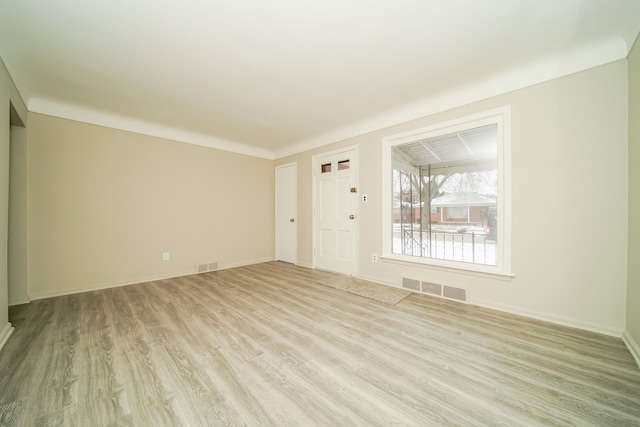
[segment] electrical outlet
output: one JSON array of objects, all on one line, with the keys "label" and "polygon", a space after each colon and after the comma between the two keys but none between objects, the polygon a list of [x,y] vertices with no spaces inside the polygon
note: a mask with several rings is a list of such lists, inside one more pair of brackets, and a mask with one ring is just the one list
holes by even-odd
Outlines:
[{"label": "electrical outlet", "polygon": [[375,253],[373,253],[372,256],[372,262],[377,263],[378,261],[378,255]]},{"label": "electrical outlet", "polygon": [[163,261],[169,261],[170,259],[170,253],[168,252],[164,252],[162,255]]}]

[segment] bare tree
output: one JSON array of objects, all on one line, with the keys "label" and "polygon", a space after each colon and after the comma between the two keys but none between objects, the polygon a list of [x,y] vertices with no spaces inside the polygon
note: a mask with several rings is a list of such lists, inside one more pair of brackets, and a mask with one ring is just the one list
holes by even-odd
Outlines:
[{"label": "bare tree", "polygon": [[402,218],[413,218],[413,207],[420,206],[420,220],[423,230],[428,230],[431,224],[431,218],[430,201],[447,193],[466,193],[495,194],[496,190],[497,176],[495,170],[474,170],[466,172],[446,173],[440,173],[436,175],[430,175],[427,169],[423,169],[421,175],[394,170],[394,186],[394,197],[400,202]]},{"label": "bare tree", "polygon": [[467,193],[490,194],[495,194],[497,181],[496,171],[484,171],[474,171],[462,173],[449,174],[445,180],[441,184],[439,188],[440,189],[447,193]]}]

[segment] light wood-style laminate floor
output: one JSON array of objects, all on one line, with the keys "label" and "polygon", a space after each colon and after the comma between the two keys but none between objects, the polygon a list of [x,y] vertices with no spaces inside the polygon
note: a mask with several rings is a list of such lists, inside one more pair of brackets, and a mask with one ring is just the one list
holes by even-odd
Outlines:
[{"label": "light wood-style laminate floor", "polygon": [[23,426],[55,425],[72,426],[216,426],[221,425],[276,426],[433,426],[640,425],[640,372],[622,340],[414,293],[393,307],[317,284],[329,273],[273,262],[227,270],[48,299],[10,308],[10,316],[16,330],[0,354],[0,425]]}]

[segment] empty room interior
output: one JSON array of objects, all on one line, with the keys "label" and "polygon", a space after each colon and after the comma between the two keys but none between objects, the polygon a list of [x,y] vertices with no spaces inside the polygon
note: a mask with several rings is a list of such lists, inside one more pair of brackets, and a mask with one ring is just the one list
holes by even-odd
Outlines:
[{"label": "empty room interior", "polygon": [[216,0],[101,2],[25,0],[0,5],[0,425],[134,426],[287,425],[640,425],[640,2],[635,0],[509,1],[500,0],[298,1]]}]

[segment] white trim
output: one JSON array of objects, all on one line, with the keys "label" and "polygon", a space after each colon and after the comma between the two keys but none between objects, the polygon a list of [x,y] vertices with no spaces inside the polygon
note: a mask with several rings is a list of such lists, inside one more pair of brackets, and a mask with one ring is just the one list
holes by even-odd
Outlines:
[{"label": "white trim", "polygon": [[[247,260],[223,265],[218,267],[218,271],[228,269],[240,267],[268,262],[276,261],[274,257],[267,257],[263,258],[255,259],[251,260]],[[195,273],[190,273],[193,274]]]},{"label": "white trim", "polygon": [[14,306],[24,304],[31,302],[28,297],[24,297],[22,298],[12,299],[8,301],[8,306]]},{"label": "white trim", "polygon": [[10,322],[7,322],[4,327],[0,333],[0,350],[2,349],[14,331],[14,328]]},{"label": "white trim", "polygon": [[[418,264],[423,264],[428,265],[431,270],[436,270],[456,274],[479,277],[497,280],[510,281],[516,276],[512,273],[504,273],[498,272],[489,269],[491,266],[485,270],[483,269],[484,265],[480,264],[458,263],[453,267],[448,264],[439,265],[436,261],[443,261],[445,260],[431,259],[434,262],[424,263],[420,263],[420,258],[416,261],[416,257],[401,255],[396,255],[392,258],[384,256],[380,256],[380,260],[384,262],[392,263],[414,267]],[[466,268],[467,264],[471,265],[471,268]]]},{"label": "white trim", "polygon": [[[313,155],[311,159],[312,187],[312,268],[316,269],[316,245],[317,241],[316,230],[316,197],[317,175],[315,170],[315,166],[317,159],[343,153],[352,152],[351,159],[354,163],[356,172],[355,177],[356,187],[359,187],[359,145],[349,146]],[[355,231],[354,232],[355,246],[353,263],[352,267],[353,277],[358,277],[359,265],[359,228],[360,223],[359,218],[359,202],[356,200],[354,207],[356,219]]]},{"label": "white trim", "polygon": [[149,282],[158,280],[162,280],[185,276],[193,274],[199,274],[195,271],[184,272],[169,275],[147,276],[120,282],[109,282],[69,289],[52,291],[48,292],[29,294],[29,298],[31,301],[49,298],[56,297],[100,290],[114,288],[136,284]]},{"label": "white trim", "polygon": [[[472,298],[473,293],[469,292],[470,297],[467,304],[473,305],[537,320],[549,322],[557,325],[571,327],[579,329],[602,334],[618,338],[622,335],[620,330],[591,323],[585,322],[575,319],[558,316],[547,313],[531,310],[524,309],[519,307],[495,303],[485,300]],[[403,288],[399,285],[374,276],[361,275],[359,278],[381,284],[405,290],[435,298],[439,298],[427,293],[410,289]],[[640,347],[631,337],[627,331],[624,331],[623,338],[633,356],[640,367]]]},{"label": "white trim", "polygon": [[507,70],[503,73],[450,90],[438,96],[431,96],[414,103],[338,128],[297,141],[278,149],[272,150],[244,144],[165,125],[132,118],[42,98],[32,97],[28,103],[28,111],[168,139],[268,159],[278,159],[375,131],[435,114],[444,111],[580,72],[625,59],[629,53],[624,39],[611,37],[597,42],[582,49],[578,49],[565,56],[557,56]]},{"label": "white trim", "polygon": [[100,126],[167,139],[179,142],[202,146],[271,160],[275,160],[272,150],[265,149],[175,127],[146,121],[102,111],[94,110],[79,106],[38,98],[31,98],[28,105],[29,111],[37,113]]},{"label": "white trim", "polygon": [[394,110],[383,113],[300,141],[277,150],[274,154],[276,159],[313,149],[333,143],[421,118],[511,92],[625,59],[628,53],[626,43],[621,38],[610,38],[593,44],[585,48],[576,50],[566,56],[549,58],[508,70],[500,74],[453,89],[438,96],[432,96]]},{"label": "white trim", "polygon": [[297,161],[293,161],[285,164],[281,164],[274,166],[277,168],[275,169],[282,168],[293,166],[297,166]]},{"label": "white trim", "polygon": [[313,269],[314,267],[312,263],[303,262],[300,262],[296,263],[297,266],[306,268]]},{"label": "white trim", "polygon": [[352,145],[345,147],[336,149],[329,151],[316,154],[312,156],[312,159],[320,158],[334,155],[351,151],[357,151],[359,146],[356,144],[357,145]]},{"label": "white trim", "polygon": [[361,275],[357,277],[360,279],[391,287],[417,293],[421,293],[412,289],[408,289],[404,288],[398,284],[373,276],[365,275]]},{"label": "white trim", "polygon": [[624,342],[630,352],[634,358],[639,368],[640,368],[640,346],[632,337],[626,328],[622,336]]},{"label": "white trim", "polygon": [[[503,276],[513,276],[511,269],[511,128],[511,105],[493,109],[466,116],[429,126],[408,131],[384,137],[382,141],[382,241],[382,257],[387,259],[413,263],[415,265],[424,265],[478,272]],[[392,235],[390,231],[393,223],[392,212],[392,185],[390,172],[393,166],[392,147],[417,140],[442,135],[480,126],[495,123],[498,127],[497,133],[498,147],[498,203],[497,207],[500,232],[497,237],[497,266],[459,262],[440,259],[400,255],[392,253]]]},{"label": "white trim", "polygon": [[528,309],[520,307],[497,303],[481,299],[475,299],[471,298],[470,303],[471,304],[499,311],[513,314],[538,320],[544,321],[563,326],[566,326],[619,338],[620,338],[623,330],[583,321],[576,319]]},{"label": "white trim", "polygon": [[[150,276],[119,282],[111,282],[78,288],[34,294],[29,295],[30,301],[60,296],[69,295],[93,291],[119,287],[148,282],[200,274],[195,270],[185,271],[174,274],[158,276]],[[216,271],[274,261],[274,257],[266,257],[257,259],[249,260],[221,265],[219,265]]]}]

